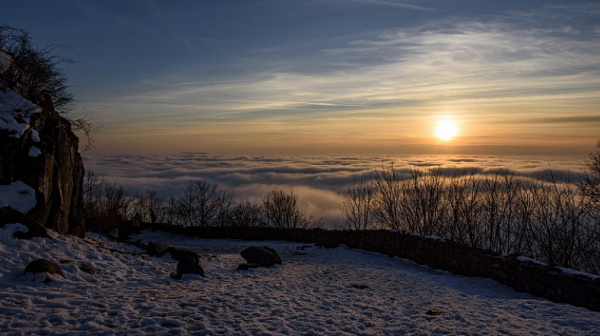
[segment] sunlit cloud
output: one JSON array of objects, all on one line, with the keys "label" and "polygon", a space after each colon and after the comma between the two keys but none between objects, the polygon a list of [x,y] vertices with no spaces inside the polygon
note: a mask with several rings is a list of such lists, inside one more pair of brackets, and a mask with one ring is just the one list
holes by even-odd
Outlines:
[{"label": "sunlit cloud", "polygon": [[[171,60],[160,71],[144,70],[130,82],[115,85],[111,95],[91,95],[80,99],[84,108],[103,122],[105,127],[96,136],[97,148],[103,152],[204,150],[214,153],[279,148],[281,152],[309,152],[313,149],[350,152],[353,147],[368,152],[401,153],[405,151],[431,153],[436,141],[431,132],[435,117],[449,114],[461,123],[461,137],[451,145],[462,149],[474,146],[510,146],[559,145],[582,148],[595,142],[597,125],[581,122],[576,132],[560,120],[582,120],[595,115],[600,104],[598,66],[598,24],[593,21],[598,5],[540,6],[533,10],[480,13],[443,10],[414,12],[429,18],[385,29],[371,27],[349,33],[341,26],[337,34],[306,25],[301,36],[286,36],[297,31],[291,29],[274,40],[244,41],[217,34],[197,34],[189,23],[174,21],[175,14],[158,5],[153,10],[146,4],[140,9],[143,13],[127,22],[126,15],[101,6],[85,3],[77,7],[91,20],[106,20],[125,31],[156,33],[157,45],[164,42],[161,37],[172,43],[158,51],[186,54],[188,43],[197,51],[203,47],[227,50],[226,61],[204,65],[205,57]],[[436,4],[422,1],[365,1],[345,2],[315,1],[312,6],[328,5],[327,9],[366,11],[383,6]],[[278,10],[280,16],[312,16],[306,9],[301,14]],[[144,16],[149,17],[155,26],[143,27]],[[258,16],[255,21],[262,23],[272,19]],[[385,11],[413,12],[386,7]],[[119,64],[129,62],[114,54]]]},{"label": "sunlit cloud", "polygon": [[[380,128],[393,123],[408,145],[421,145],[430,140],[430,132],[423,125],[427,118],[450,112],[472,129],[465,128],[460,145],[490,144],[501,145],[507,134],[521,145],[541,144],[544,137],[558,135],[540,129],[537,138],[529,138],[517,128],[492,128],[488,125],[523,124],[535,120],[560,121],[566,111],[571,115],[565,120],[585,120],[593,113],[600,102],[600,38],[593,27],[580,28],[581,7],[567,7],[557,8],[546,7],[537,12],[507,13],[507,17],[447,18],[418,26],[367,33],[358,38],[348,36],[314,51],[312,58],[290,57],[290,62],[268,53],[244,61],[249,69],[266,69],[256,64],[278,61],[274,69],[242,74],[226,79],[217,77],[199,81],[192,76],[171,84],[164,81],[157,89],[89,104],[89,109],[102,110],[110,127],[121,131],[125,128],[140,129],[134,137],[140,137],[144,130],[164,136],[188,132],[215,134],[224,147],[231,145],[229,140],[237,134],[247,134],[241,138],[260,146],[262,142],[275,141],[300,147],[303,133],[314,125],[327,125],[322,131],[333,137],[344,135],[347,124],[358,123],[366,130]],[[596,136],[591,128],[582,128],[577,134],[565,127],[557,132],[567,145],[580,146]],[[337,62],[345,66],[313,72],[314,56],[320,62],[326,64]],[[371,140],[373,147],[388,145],[373,132]],[[368,3],[403,4],[390,1],[364,1]],[[273,135],[281,129],[292,136]],[[518,22],[517,18],[528,18],[527,24]],[[547,18],[553,18],[557,24],[548,25]],[[486,141],[481,141],[480,134],[486,134]],[[598,10],[596,5],[587,5],[593,10]]]}]

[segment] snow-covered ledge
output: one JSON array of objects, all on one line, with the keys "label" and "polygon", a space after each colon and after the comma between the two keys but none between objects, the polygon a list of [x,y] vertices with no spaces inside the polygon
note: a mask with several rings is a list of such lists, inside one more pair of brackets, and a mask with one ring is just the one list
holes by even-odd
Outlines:
[{"label": "snow-covered ledge", "polygon": [[151,228],[169,232],[205,238],[227,238],[249,240],[281,240],[315,244],[326,247],[336,247],[340,245],[381,253],[393,257],[405,258],[434,268],[451,272],[455,274],[476,277],[490,278],[519,291],[525,292],[557,302],[566,303],[600,312],[600,277],[570,270],[549,266],[531,259],[517,256],[505,256],[492,252],[438,239],[403,233],[381,230],[347,231],[255,228],[229,228],[223,227],[209,228],[173,226],[155,223]]}]

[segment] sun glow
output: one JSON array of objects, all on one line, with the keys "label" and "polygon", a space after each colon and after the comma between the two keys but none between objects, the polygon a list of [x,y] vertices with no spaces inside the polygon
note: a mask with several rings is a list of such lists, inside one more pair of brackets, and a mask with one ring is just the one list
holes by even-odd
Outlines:
[{"label": "sun glow", "polygon": [[436,127],[435,132],[436,136],[441,140],[445,141],[449,141],[458,135],[458,128],[456,122],[448,119],[444,119],[439,121]]}]

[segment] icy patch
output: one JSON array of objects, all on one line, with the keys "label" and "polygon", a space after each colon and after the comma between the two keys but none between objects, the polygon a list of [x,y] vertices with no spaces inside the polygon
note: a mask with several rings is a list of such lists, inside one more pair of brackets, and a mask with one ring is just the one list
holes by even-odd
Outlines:
[{"label": "icy patch", "polygon": [[29,156],[32,157],[38,157],[41,153],[41,149],[37,147],[33,146],[32,146],[29,151]]},{"label": "icy patch", "polygon": [[36,197],[34,189],[21,181],[16,181],[8,185],[0,185],[0,207],[10,206],[12,208],[24,214],[25,214],[36,206]]},{"label": "icy patch", "polygon": [[31,135],[32,140],[36,143],[39,143],[40,141],[40,139],[38,131],[34,130],[32,130]]},{"label": "icy patch", "polygon": [[16,138],[20,138],[29,127],[31,115],[41,110],[41,109],[28,100],[23,97],[16,91],[4,88],[5,89],[0,89],[0,129],[4,129],[13,134],[9,135]]}]

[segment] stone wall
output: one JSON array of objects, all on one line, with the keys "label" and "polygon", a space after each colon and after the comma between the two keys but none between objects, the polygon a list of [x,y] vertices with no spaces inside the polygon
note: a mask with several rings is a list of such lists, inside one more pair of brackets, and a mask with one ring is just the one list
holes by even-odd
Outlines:
[{"label": "stone wall", "polygon": [[312,243],[326,247],[335,247],[342,244],[347,246],[380,253],[393,257],[405,258],[434,268],[448,271],[458,275],[477,277],[490,278],[519,291],[550,299],[555,302],[567,303],[600,312],[600,278],[593,279],[589,276],[566,273],[555,267],[542,265],[526,260],[520,260],[515,256],[503,256],[493,252],[469,247],[451,242],[396,232],[384,231],[341,231],[257,228],[205,228],[172,226],[161,224],[154,224],[151,228],[163,231],[212,239],[226,238],[248,240],[282,240],[303,243]]}]

